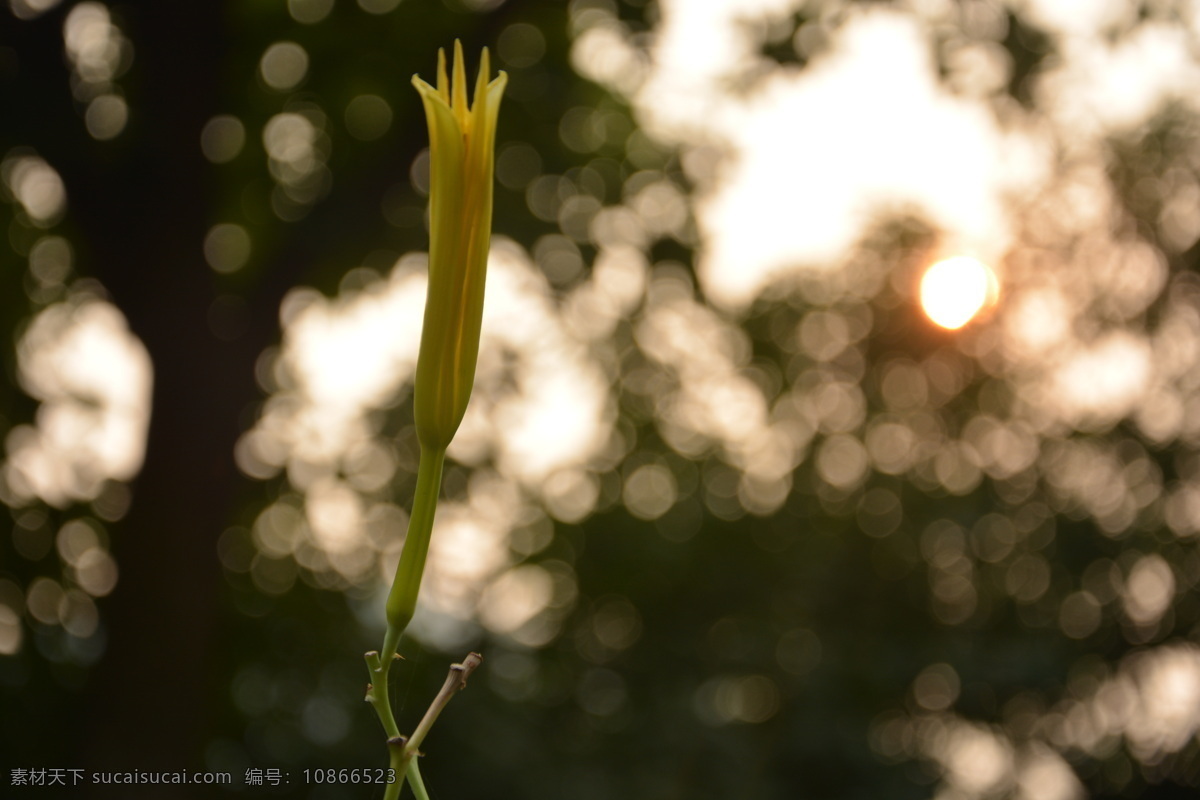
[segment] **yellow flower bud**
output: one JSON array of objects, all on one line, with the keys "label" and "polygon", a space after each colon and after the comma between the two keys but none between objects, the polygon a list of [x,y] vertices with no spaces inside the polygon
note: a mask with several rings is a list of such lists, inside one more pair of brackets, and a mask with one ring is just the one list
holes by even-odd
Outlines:
[{"label": "yellow flower bud", "polygon": [[498,108],[508,78],[502,70],[489,84],[489,54],[484,48],[472,106],[468,107],[465,69],[461,43],[456,41],[452,82],[447,79],[445,53],[439,49],[437,88],[414,76],[413,83],[422,97],[429,127],[431,159],[429,284],[414,389],[414,417],[421,447],[445,451],[463,418],[472,389],[478,352],[493,203],[494,147]]},{"label": "yellow flower bud", "polygon": [[414,613],[427,553],[440,486],[445,451],[463,418],[472,390],[478,352],[492,214],[495,130],[500,99],[508,77],[502,72],[490,84],[488,50],[483,51],[472,107],[468,106],[462,45],[456,41],[453,86],[447,78],[445,52],[439,51],[437,88],[414,76],[413,81],[423,100],[430,134],[431,162],[429,283],[414,388],[414,417],[421,449],[416,490],[408,532],[386,606],[388,627],[380,663],[387,664]]}]

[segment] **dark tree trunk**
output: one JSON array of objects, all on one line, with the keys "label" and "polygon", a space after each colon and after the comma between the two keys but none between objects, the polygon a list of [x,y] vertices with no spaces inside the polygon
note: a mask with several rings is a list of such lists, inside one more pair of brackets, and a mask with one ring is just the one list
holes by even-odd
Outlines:
[{"label": "dark tree trunk", "polygon": [[[232,344],[211,334],[207,314],[216,295],[215,276],[204,261],[202,243],[209,224],[212,170],[201,154],[198,136],[205,122],[218,111],[218,81],[223,60],[222,3],[148,1],[120,7],[122,26],[135,48],[134,67],[124,79],[132,115],[115,160],[92,155],[66,174],[74,219],[91,251],[84,267],[104,284],[149,352],[154,368],[153,408],[143,470],[134,485],[134,500],[128,517],[114,528],[113,549],[121,574],[114,593],[101,605],[109,636],[108,646],[90,681],[82,756],[88,769],[178,770],[199,768],[217,686],[210,686],[221,573],[214,544],[230,514],[237,473],[231,456],[241,411],[255,397],[253,362],[268,334],[260,329]],[[192,796],[183,788],[175,796]]]}]

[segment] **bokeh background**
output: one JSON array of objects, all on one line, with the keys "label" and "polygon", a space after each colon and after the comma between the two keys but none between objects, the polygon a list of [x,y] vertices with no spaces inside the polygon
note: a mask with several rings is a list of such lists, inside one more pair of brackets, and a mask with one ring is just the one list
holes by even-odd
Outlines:
[{"label": "bokeh background", "polygon": [[[411,74],[433,77],[437,48],[462,38],[473,73],[482,46],[510,76],[498,131],[495,231],[476,391],[450,459],[419,611],[393,679],[403,729],[412,729],[452,661],[480,649],[486,662],[427,739],[423,769],[434,798],[978,798],[1191,797],[1200,785],[1200,278],[1200,3],[1190,0],[571,0],[267,0],[216,2],[7,0],[0,14],[0,433],[0,762],[6,787],[14,767],[231,771],[236,786],[155,788],[153,797],[381,797],[378,787],[301,784],[301,769],[381,767],[383,736],[363,696],[363,653],[381,640],[383,595],[400,551],[417,464],[410,395],[426,277],[427,132]],[[968,255],[992,270],[984,309],[956,331],[935,326],[923,312],[918,281],[932,263]],[[250,768],[289,771],[289,787],[242,787]]]}]

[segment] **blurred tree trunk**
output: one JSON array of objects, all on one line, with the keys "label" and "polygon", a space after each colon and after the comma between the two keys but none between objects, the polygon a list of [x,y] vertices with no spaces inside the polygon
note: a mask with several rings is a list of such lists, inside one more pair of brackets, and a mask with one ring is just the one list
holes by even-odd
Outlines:
[{"label": "blurred tree trunk", "polygon": [[[254,399],[253,362],[270,332],[260,327],[233,343],[222,342],[210,332],[208,313],[216,294],[215,277],[204,260],[202,242],[210,223],[213,171],[202,156],[198,138],[203,125],[216,112],[224,52],[221,3],[147,1],[120,7],[121,23],[134,48],[134,67],[123,79],[131,110],[129,126],[111,152],[80,154],[65,175],[74,219],[88,248],[83,269],[100,280],[150,353],[154,371],[153,405],[145,460],[128,517],[114,527],[112,541],[121,576],[114,592],[101,606],[110,639],[89,686],[82,758],[88,769],[178,770],[199,768],[215,693],[210,660],[217,629],[220,568],[214,544],[230,515],[237,473],[231,456],[242,410]],[[158,796],[195,796],[187,787],[160,788]],[[118,787],[98,788],[96,796],[107,796]]]}]

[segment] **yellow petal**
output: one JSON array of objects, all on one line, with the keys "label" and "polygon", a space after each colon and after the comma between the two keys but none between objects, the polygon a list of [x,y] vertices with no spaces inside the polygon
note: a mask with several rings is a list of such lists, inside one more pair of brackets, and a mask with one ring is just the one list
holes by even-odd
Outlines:
[{"label": "yellow petal", "polygon": [[455,43],[454,66],[452,78],[452,98],[451,107],[459,121],[460,128],[465,132],[468,126],[468,116],[469,110],[466,92],[466,72],[461,42],[457,39]]}]

